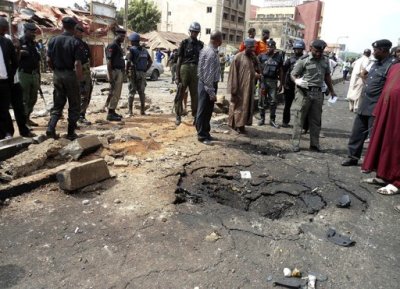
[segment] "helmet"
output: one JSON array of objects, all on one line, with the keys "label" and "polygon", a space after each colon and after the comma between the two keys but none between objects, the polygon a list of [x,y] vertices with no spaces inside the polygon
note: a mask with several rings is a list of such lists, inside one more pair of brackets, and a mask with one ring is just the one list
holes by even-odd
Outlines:
[{"label": "helmet", "polygon": [[201,27],[199,23],[197,22],[192,22],[189,28],[189,31],[199,32],[201,31]]},{"label": "helmet", "polygon": [[273,39],[269,39],[268,43],[269,47],[275,47],[276,49],[276,43]]},{"label": "helmet", "polygon": [[299,41],[295,41],[293,45],[293,49],[305,49],[305,44],[303,40],[297,40]]},{"label": "helmet", "polygon": [[140,35],[138,33],[134,32],[132,33],[128,36],[128,39],[131,41],[140,41]]}]

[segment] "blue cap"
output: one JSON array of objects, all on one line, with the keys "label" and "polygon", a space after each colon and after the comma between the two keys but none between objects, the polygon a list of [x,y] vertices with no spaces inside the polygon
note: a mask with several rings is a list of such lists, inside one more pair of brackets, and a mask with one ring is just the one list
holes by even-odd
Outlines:
[{"label": "blue cap", "polygon": [[305,49],[305,44],[303,40],[297,40],[299,41],[295,41],[293,45],[293,49]]}]

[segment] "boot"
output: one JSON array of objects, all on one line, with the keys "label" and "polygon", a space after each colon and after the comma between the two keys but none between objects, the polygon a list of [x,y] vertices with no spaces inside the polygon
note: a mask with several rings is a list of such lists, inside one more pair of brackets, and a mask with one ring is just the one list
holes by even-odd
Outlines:
[{"label": "boot", "polygon": [[260,110],[260,120],[258,121],[258,125],[261,126],[265,124],[265,110]]},{"label": "boot", "polygon": [[275,117],[271,117],[273,118],[270,118],[270,122],[269,122],[272,127],[279,129],[280,127],[275,121]]},{"label": "boot", "polygon": [[56,131],[55,129],[58,121],[58,117],[56,116],[51,116],[51,118],[50,118],[46,132],[46,136],[49,138],[57,139],[59,137],[57,133],[56,135]]},{"label": "boot", "polygon": [[91,122],[86,119],[84,114],[81,114],[81,115],[78,121],[80,124],[87,125],[91,125]]},{"label": "boot", "polygon": [[133,97],[129,97],[128,100],[128,116],[133,116],[133,105],[134,99]]},{"label": "boot", "polygon": [[176,116],[176,120],[175,123],[178,127],[181,123],[181,116]]},{"label": "boot", "polygon": [[76,126],[75,124],[68,124],[67,140],[68,139],[72,141],[75,140],[75,139],[79,137],[78,136],[75,132]]},{"label": "boot", "polygon": [[118,116],[115,112],[115,110],[111,109],[109,109],[107,116],[107,120],[110,121],[121,121],[121,117]]},{"label": "boot", "polygon": [[141,115],[145,115],[145,95],[143,95],[140,97],[141,107]]}]

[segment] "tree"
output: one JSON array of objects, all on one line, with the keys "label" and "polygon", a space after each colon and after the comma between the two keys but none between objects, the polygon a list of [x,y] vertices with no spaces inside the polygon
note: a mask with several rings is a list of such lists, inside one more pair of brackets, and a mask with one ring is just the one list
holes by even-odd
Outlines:
[{"label": "tree", "polygon": [[157,25],[161,19],[161,12],[159,11],[154,3],[146,0],[131,0],[128,5],[128,27],[133,30],[140,33],[146,33],[157,29]]}]

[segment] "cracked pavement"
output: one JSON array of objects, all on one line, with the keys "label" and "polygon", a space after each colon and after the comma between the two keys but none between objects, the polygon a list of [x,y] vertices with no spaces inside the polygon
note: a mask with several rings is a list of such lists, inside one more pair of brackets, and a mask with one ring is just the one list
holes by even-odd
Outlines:
[{"label": "cracked pavement", "polygon": [[[398,288],[400,260],[400,238],[398,222],[399,214],[392,209],[400,200],[398,196],[388,197],[375,193],[376,186],[360,183],[361,179],[369,176],[361,173],[359,167],[341,167],[341,159],[345,156],[348,135],[351,129],[353,116],[347,109],[347,104],[342,97],[335,106],[324,105],[321,145],[324,153],[308,152],[308,135],[303,135],[300,154],[290,153],[291,129],[249,126],[247,135],[237,135],[221,124],[214,125],[213,134],[217,139],[212,146],[206,146],[196,141],[193,128],[185,122],[175,129],[173,116],[167,114],[158,116],[160,128],[154,127],[154,117],[135,118],[128,123],[138,126],[144,143],[146,134],[158,145],[140,154],[142,161],[135,168],[114,168],[115,178],[88,187],[74,194],[65,194],[53,183],[12,199],[9,205],[0,207],[0,288],[131,288],[273,288],[272,281],[283,277],[283,267],[298,268],[305,275],[312,272],[328,277],[327,281],[317,283],[317,288],[377,289]],[[356,241],[355,246],[347,248],[326,241],[327,228],[333,228]],[[351,208],[336,208],[337,199],[344,194],[351,195]],[[317,207],[308,208],[305,195],[317,199]],[[252,179],[242,179],[239,171],[250,171]],[[336,88],[340,96],[344,95],[346,87],[340,83]],[[220,237],[215,240],[205,240],[213,232]],[[154,94],[154,103],[165,101]],[[282,106],[278,106],[278,121],[282,114]],[[149,86],[156,91],[156,84],[149,82]],[[82,200],[90,200],[86,206]],[[225,84],[219,89],[224,92]]]}]

